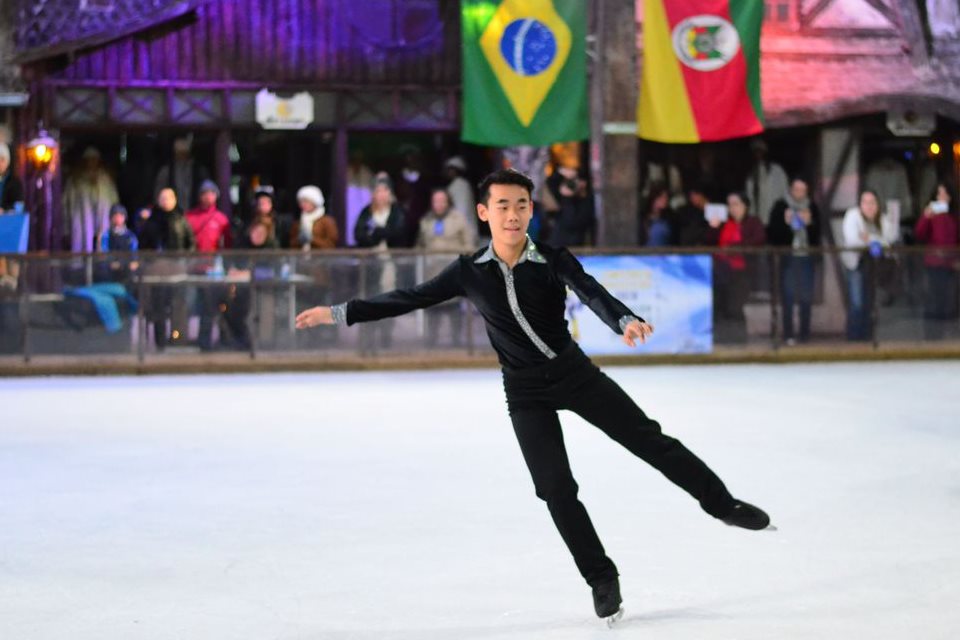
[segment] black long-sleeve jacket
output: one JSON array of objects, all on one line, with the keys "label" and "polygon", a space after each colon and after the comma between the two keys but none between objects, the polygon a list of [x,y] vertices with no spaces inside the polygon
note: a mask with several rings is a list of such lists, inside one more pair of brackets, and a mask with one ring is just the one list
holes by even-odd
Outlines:
[{"label": "black long-sleeve jacket", "polygon": [[564,315],[567,286],[615,332],[621,334],[626,323],[637,318],[633,312],[584,271],[578,260],[567,249],[555,249],[543,244],[537,246],[529,239],[520,261],[511,269],[497,257],[491,245],[470,256],[459,256],[435,278],[414,287],[387,292],[364,300],[355,299],[333,308],[334,318],[338,323],[351,324],[397,316],[416,309],[432,306],[458,296],[465,296],[475,305],[485,320],[489,337],[502,366],[512,369],[520,369],[540,364],[553,358],[572,342]]}]

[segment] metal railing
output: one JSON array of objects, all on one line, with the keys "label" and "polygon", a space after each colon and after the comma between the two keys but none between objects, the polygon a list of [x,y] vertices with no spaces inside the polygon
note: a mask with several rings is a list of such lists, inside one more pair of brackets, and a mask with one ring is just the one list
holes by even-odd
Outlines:
[{"label": "metal railing", "polygon": [[[419,356],[492,354],[480,317],[468,302],[460,300],[391,320],[349,327],[320,327],[306,332],[294,330],[294,316],[307,307],[373,295],[395,287],[411,286],[439,272],[454,256],[393,249],[388,255],[356,250],[318,252],[258,251],[220,253],[44,254],[0,255],[0,356],[30,360],[37,356],[98,354],[128,357],[140,363],[190,353],[241,351],[253,358],[301,351],[361,358],[399,353]],[[812,249],[801,255],[788,248],[759,247],[725,250],[711,247],[655,250],[624,248],[576,251],[581,255],[713,255],[713,340],[716,349],[776,351],[799,342],[826,346],[858,341],[876,349],[895,344],[947,345],[960,341],[957,301],[960,296],[960,248],[894,247],[874,255],[842,249]],[[117,316],[104,320],[103,295],[113,298]]]}]

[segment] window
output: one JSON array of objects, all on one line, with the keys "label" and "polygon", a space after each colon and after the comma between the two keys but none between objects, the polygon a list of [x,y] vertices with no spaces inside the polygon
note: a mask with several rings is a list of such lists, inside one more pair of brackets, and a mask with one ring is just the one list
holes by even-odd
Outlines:
[{"label": "window", "polygon": [[782,28],[796,28],[797,24],[797,0],[766,0],[765,7],[764,21],[767,26],[772,26]]}]

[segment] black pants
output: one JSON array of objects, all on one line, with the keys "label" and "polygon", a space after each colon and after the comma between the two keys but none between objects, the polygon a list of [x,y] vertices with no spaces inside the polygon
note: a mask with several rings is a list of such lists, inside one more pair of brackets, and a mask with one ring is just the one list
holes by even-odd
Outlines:
[{"label": "black pants", "polygon": [[697,500],[705,511],[716,517],[724,517],[732,507],[733,499],[721,480],[698,458],[677,440],[661,433],[660,425],[645,414],[620,387],[597,368],[573,343],[555,359],[546,364],[530,369],[503,371],[504,381],[511,420],[538,497],[545,501],[556,526],[586,582],[592,586],[617,576],[617,569],[606,553],[583,505],[578,498],[578,488],[570,468],[557,411],[565,408],[576,413],[655,468]]}]

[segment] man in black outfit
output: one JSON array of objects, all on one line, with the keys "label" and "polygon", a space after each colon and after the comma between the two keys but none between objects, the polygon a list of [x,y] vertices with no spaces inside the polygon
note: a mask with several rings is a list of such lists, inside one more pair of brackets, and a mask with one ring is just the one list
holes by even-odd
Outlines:
[{"label": "man in black outfit", "polygon": [[490,225],[492,240],[489,246],[472,255],[459,257],[434,279],[419,285],[329,307],[314,307],[303,312],[295,319],[298,329],[324,324],[352,324],[396,316],[466,295],[485,319],[487,331],[501,364],[510,417],[538,496],[543,499],[582,576],[592,588],[596,615],[612,620],[622,614],[617,568],[607,555],[584,507],[577,497],[578,487],[570,470],[557,410],[572,410],[654,467],[696,499],[707,513],[731,525],[760,530],[769,526],[769,518],[762,510],[733,498],[719,478],[705,464],[678,441],[662,433],[659,424],[647,417],[618,385],[599,370],[572,340],[564,316],[567,286],[631,347],[646,340],[654,329],[602,287],[568,250],[534,244],[525,234],[533,209],[531,196],[533,184],[526,175],[507,169],[490,174],[479,186],[478,217]]}]

